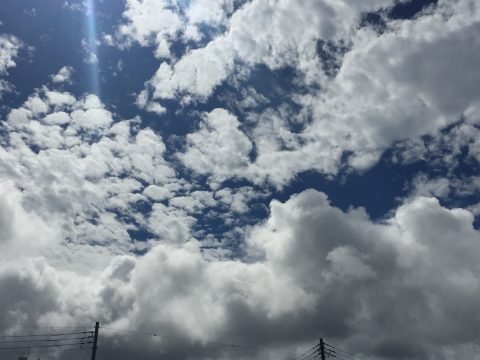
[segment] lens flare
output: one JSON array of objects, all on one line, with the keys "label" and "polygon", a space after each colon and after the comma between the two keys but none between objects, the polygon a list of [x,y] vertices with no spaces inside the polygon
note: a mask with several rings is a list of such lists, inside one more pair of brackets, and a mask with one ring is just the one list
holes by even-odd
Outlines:
[{"label": "lens flare", "polygon": [[97,44],[98,42],[97,38],[97,34],[95,0],[86,0],[86,16],[87,38],[85,48],[88,54],[87,63],[88,61],[89,71],[90,91],[100,97],[100,86],[99,65]]}]

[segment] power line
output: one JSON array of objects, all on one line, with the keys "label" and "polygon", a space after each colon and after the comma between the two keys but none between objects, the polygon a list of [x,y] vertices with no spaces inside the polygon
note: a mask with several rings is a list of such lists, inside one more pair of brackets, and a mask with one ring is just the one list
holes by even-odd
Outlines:
[{"label": "power line", "polygon": [[[196,339],[186,337],[174,336],[157,333],[152,333],[144,331],[136,330],[120,329],[109,327],[105,327],[101,326],[101,329],[124,332],[128,332],[133,333],[140,335],[155,337],[159,337],[172,340],[192,343],[200,341]],[[256,351],[269,352],[273,352],[285,354],[292,354],[289,352],[281,351],[270,349],[256,347],[244,345],[224,343],[220,342],[206,341],[201,341],[203,343],[212,345],[217,346],[228,347],[234,349],[240,349]]]},{"label": "power line", "polygon": [[350,358],[351,359],[355,359],[359,357],[353,356],[355,355],[349,353],[345,351],[340,350],[340,349],[327,344],[326,345],[331,348],[329,348],[329,351],[335,354],[337,354],[341,356]]},{"label": "power line", "polygon": [[[191,338],[185,337],[168,335],[155,332],[150,332],[139,330],[121,329],[110,327],[101,326],[100,329],[130,333],[147,336],[154,337],[159,337],[171,340],[193,343],[198,342],[203,342],[201,343],[217,346],[226,347],[237,350],[249,350],[263,352],[272,352],[281,354],[290,355],[291,352],[282,351],[265,348],[229,343],[218,342],[210,341],[203,341]],[[303,353],[294,358],[293,360],[309,360],[314,359],[318,357],[318,349],[319,345],[317,344],[307,350]]]},{"label": "power line", "polygon": [[66,338],[48,339],[39,339],[21,340],[1,341],[0,340],[0,344],[20,343],[42,342],[57,342],[69,340],[82,340],[92,338],[92,336],[87,336],[89,337]]},{"label": "power line", "polygon": [[[72,345],[72,348],[61,348],[62,353],[63,352],[74,351],[79,351],[81,350],[87,352],[87,355],[90,348],[91,347],[83,345],[79,344],[80,345]],[[30,354],[34,354],[52,351],[57,350],[54,348],[39,348],[41,349],[33,348],[29,348],[29,350],[35,350]]]},{"label": "power line", "polygon": [[[89,349],[90,347],[85,348],[85,345],[92,344],[93,331],[52,333],[21,335],[0,335],[0,339],[6,339],[0,342],[0,344],[31,343],[27,346],[17,346],[5,347],[0,345],[0,350],[34,349],[55,348],[62,348],[62,351],[73,350]],[[196,339],[186,337],[167,335],[155,332],[150,332],[139,330],[120,329],[111,327],[102,327],[101,328],[107,330],[130,333],[140,335],[163,338],[178,341],[194,343],[199,342],[210,345],[226,347],[238,350],[242,349],[247,350],[288,354],[292,354],[289,352],[238,344],[209,341],[203,341]],[[294,360],[312,360],[317,358],[321,355],[322,359],[328,357],[332,357],[340,359],[345,358],[349,360],[369,360],[353,354],[342,348],[323,342],[323,348],[321,343],[313,346],[293,359]],[[78,327],[43,327],[41,328],[74,329],[91,329],[91,327],[76,326]],[[64,341],[71,341],[78,340],[78,343],[61,343]],[[79,348],[67,349],[63,348],[70,346],[79,346]],[[58,344],[43,344],[51,342],[58,342]],[[70,337],[73,335],[84,335],[80,337]],[[30,344],[35,342],[40,343],[39,345]],[[319,351],[323,349],[322,354]]]},{"label": "power line", "polygon": [[24,349],[43,348],[63,347],[64,346],[80,346],[86,344],[90,344],[93,342],[91,341],[83,343],[56,344],[44,345],[42,345],[24,346],[12,347],[0,347],[0,350],[9,350]]},{"label": "power line", "polygon": [[342,357],[346,357],[353,360],[368,360],[368,359],[361,357],[355,354],[350,353],[346,350],[341,348],[340,347],[331,345],[332,344],[325,343],[326,346],[330,348],[327,350]]},{"label": "power line", "polygon": [[312,353],[306,357],[301,359],[302,360],[307,360],[318,359],[319,353],[318,351]]},{"label": "power line", "polygon": [[2,326],[1,330],[14,329],[12,328],[31,329],[80,329],[91,329],[92,327],[91,325],[87,325],[69,326],[30,326],[16,325],[13,325],[9,326]]},{"label": "power line", "polygon": [[20,335],[0,335],[0,338],[16,338],[35,337],[50,337],[63,336],[74,335],[87,334],[91,334],[94,332],[92,331],[85,331],[81,332],[64,333],[46,334],[40,334]]},{"label": "power line", "polygon": [[345,355],[334,350],[328,350],[328,356],[333,356],[331,357],[342,359],[355,360],[355,358],[349,355]]},{"label": "power line", "polygon": [[[310,353],[313,351],[314,354],[318,349],[317,349],[319,345],[317,345],[319,344],[315,345],[311,348],[302,354],[293,359],[294,360],[300,359],[308,354],[308,356],[310,356],[309,352]],[[304,360],[304,359],[305,358],[301,359]]]}]

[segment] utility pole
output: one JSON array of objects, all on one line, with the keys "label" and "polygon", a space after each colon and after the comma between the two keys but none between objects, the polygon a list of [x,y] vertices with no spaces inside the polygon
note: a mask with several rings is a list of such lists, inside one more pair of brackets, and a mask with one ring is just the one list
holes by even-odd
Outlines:
[{"label": "utility pole", "polygon": [[96,358],[97,343],[98,337],[99,326],[99,322],[96,322],[95,326],[95,330],[94,334],[93,343],[92,347],[91,360],[95,360]]},{"label": "utility pole", "polygon": [[320,350],[321,360],[325,360],[326,359],[325,352],[325,344],[322,337],[321,339],[320,337]]}]

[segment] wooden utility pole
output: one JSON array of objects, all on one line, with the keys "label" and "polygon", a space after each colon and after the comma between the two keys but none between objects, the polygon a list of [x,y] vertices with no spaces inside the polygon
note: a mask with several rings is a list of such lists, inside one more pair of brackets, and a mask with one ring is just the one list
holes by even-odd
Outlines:
[{"label": "wooden utility pole", "polygon": [[321,339],[320,337],[320,350],[321,360],[325,360],[326,359],[325,352],[325,344],[322,337]]},{"label": "wooden utility pole", "polygon": [[94,334],[93,343],[92,347],[91,360],[95,360],[96,358],[97,343],[98,337],[99,326],[99,322],[96,322],[95,326],[95,330]]}]

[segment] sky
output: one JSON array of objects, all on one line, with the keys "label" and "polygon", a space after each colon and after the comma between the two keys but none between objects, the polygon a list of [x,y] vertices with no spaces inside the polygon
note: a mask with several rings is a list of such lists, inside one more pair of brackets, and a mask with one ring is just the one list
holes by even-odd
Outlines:
[{"label": "sky", "polygon": [[[329,358],[384,360],[480,360],[480,171],[480,3],[471,0],[4,0],[0,8],[0,359],[15,359],[23,352],[33,359],[88,359],[91,344],[70,346],[47,334],[65,333],[69,340],[100,323],[97,360],[157,359],[309,360],[317,355],[308,352],[321,338],[341,350]],[[25,335],[42,335],[43,343]],[[19,344],[30,349],[4,349]],[[54,343],[59,347],[34,347]]]}]

